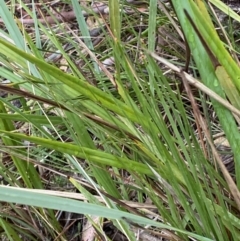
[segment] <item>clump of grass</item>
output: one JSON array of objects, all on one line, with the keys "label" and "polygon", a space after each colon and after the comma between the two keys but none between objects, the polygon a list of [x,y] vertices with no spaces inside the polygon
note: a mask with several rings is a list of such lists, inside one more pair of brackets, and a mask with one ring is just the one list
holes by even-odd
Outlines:
[{"label": "clump of grass", "polygon": [[[58,5],[61,9],[74,7],[76,22],[68,22],[58,17],[54,5],[52,10],[46,5],[42,5],[45,14],[50,16],[55,23],[39,21],[42,17],[33,5],[32,10],[21,2],[23,12],[29,14],[33,20],[34,27],[18,26],[8,6],[3,1],[0,15],[6,27],[1,33],[0,74],[3,80],[9,80],[11,84],[1,86],[2,90],[20,100],[21,106],[16,106],[11,99],[1,96],[0,126],[2,159],[0,173],[2,180],[0,187],[2,204],[0,222],[2,240],[76,240],[89,235],[88,230],[94,230],[95,238],[114,240],[118,239],[137,240],[137,231],[141,229],[140,239],[191,240],[237,240],[239,236],[239,207],[238,138],[238,70],[234,61],[223,46],[215,31],[205,5],[192,3],[192,1],[172,1],[172,6],[152,0],[138,5],[132,2],[109,1],[96,6],[80,5],[76,0],[67,5]],[[235,174],[232,178],[222,162],[214,145],[214,139],[221,131],[226,136],[234,156]],[[189,60],[188,73],[183,70]],[[108,3],[109,13],[105,10]],[[110,224],[111,232],[107,230]]]}]

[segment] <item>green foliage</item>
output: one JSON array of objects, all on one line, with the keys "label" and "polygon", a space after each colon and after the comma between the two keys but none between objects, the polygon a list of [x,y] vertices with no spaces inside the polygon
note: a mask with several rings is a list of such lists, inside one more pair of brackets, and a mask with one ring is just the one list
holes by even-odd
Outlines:
[{"label": "green foliage", "polygon": [[[160,49],[170,67],[184,66],[185,55],[175,61],[172,59],[184,52],[177,33],[181,34],[178,24],[171,15],[157,8],[157,1],[152,0],[141,8],[128,4],[133,11],[131,17],[125,10],[125,3],[109,0],[109,17],[104,23],[108,28],[103,27],[100,16],[93,14],[100,27],[104,41],[96,45],[90,37],[90,30],[79,3],[73,0],[70,5],[74,7],[79,28],[84,36],[83,41],[72,31],[56,22],[55,29],[41,23],[28,7],[22,3],[23,9],[35,20],[34,39],[27,29],[19,28],[4,1],[0,1],[0,15],[7,29],[1,31],[0,46],[0,78],[10,80],[20,91],[9,91],[16,97],[26,97],[24,105],[18,109],[8,98],[0,97],[0,124],[1,150],[4,154],[0,163],[0,174],[4,180],[0,188],[2,205],[0,223],[2,236],[11,240],[17,240],[21,237],[37,240],[41,239],[43,234],[37,232],[39,227],[44,227],[44,234],[50,241],[60,236],[62,241],[69,238],[56,214],[57,210],[73,213],[84,214],[92,222],[91,216],[95,215],[107,218],[130,240],[137,240],[134,234],[134,227],[147,227],[151,235],[151,226],[160,237],[162,229],[169,230],[168,239],[188,240],[189,236],[198,240],[238,240],[240,227],[239,212],[239,193],[234,183],[229,180],[224,168],[215,168],[213,162],[217,155],[212,144],[213,135],[220,123],[234,154],[236,174],[236,184],[240,185],[240,167],[238,117],[212,97],[208,98],[196,90],[194,100],[183,92],[180,84],[185,82],[183,71],[176,76],[163,64],[156,61],[151,54],[156,48],[159,30],[177,28],[173,32],[174,43]],[[203,1],[171,1],[192,54],[189,70],[196,76],[198,71],[204,85],[223,98],[228,99],[235,108],[239,109],[239,68],[226,49],[216,33]],[[39,48],[45,45],[61,54],[67,68],[63,70],[61,64],[52,63]],[[142,8],[149,9],[142,13],[142,22],[146,21],[145,28],[140,31],[131,22],[135,16],[139,17]],[[104,59],[114,57],[113,71],[103,64]],[[67,42],[74,51],[71,56],[64,46]],[[213,119],[209,110],[212,104],[217,117]],[[57,30],[60,30],[65,40],[58,37]],[[101,224],[95,224],[97,231],[102,230]],[[211,55],[218,61],[217,67],[212,60]],[[210,131],[203,132],[207,126]],[[82,194],[75,194],[77,189]],[[195,101],[200,108],[194,106]],[[51,190],[54,186],[58,191]],[[186,11],[193,22],[188,18]]]}]

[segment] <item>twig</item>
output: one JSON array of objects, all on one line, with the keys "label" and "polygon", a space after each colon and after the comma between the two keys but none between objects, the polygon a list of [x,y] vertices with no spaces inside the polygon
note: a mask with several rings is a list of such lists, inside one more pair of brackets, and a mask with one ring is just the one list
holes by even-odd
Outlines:
[{"label": "twig", "polygon": [[[49,24],[53,24],[57,22],[64,22],[73,20],[76,16],[75,17],[75,13],[72,9],[72,11],[65,12],[61,12],[61,14],[56,13],[54,16],[48,16],[44,18],[37,19],[37,22],[44,24],[45,23]],[[105,5],[98,6],[94,6],[87,12],[85,11],[83,11],[83,16],[86,17],[87,17],[93,14],[88,13],[91,12],[93,12],[97,14],[104,14],[108,13],[108,6],[104,4]],[[22,24],[33,25],[35,24],[36,20],[34,19],[16,19],[16,21],[18,21],[22,23]],[[0,19],[0,23],[4,23],[3,19]]]}]

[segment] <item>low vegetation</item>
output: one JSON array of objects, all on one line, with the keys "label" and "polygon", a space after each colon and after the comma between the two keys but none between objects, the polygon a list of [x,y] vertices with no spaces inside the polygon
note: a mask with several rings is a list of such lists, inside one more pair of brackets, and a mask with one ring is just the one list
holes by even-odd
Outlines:
[{"label": "low vegetation", "polygon": [[1,240],[186,240],[217,241],[240,240],[240,195],[238,187],[240,183],[240,139],[239,126],[240,106],[239,102],[240,80],[238,34],[239,16],[228,3],[215,0],[203,1],[180,0],[164,1],[151,0],[147,1],[96,1],[63,1],[30,3],[26,1],[0,1],[1,34],[0,43],[0,139],[1,159],[0,163],[1,193],[0,230]]}]

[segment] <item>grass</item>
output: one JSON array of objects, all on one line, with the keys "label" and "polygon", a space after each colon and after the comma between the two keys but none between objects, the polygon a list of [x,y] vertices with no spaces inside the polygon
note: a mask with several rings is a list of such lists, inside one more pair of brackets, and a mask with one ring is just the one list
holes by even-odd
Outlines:
[{"label": "grass", "polygon": [[[94,232],[94,240],[180,240],[238,240],[240,198],[238,187],[240,182],[239,161],[239,67],[234,55],[229,53],[230,44],[236,48],[233,29],[229,28],[222,40],[218,38],[224,33],[214,29],[219,27],[211,8],[199,1],[172,1],[172,6],[153,0],[139,4],[114,1],[107,1],[95,8],[84,3],[80,6],[77,1],[73,1],[51,6],[42,4],[33,6],[18,2],[22,8],[9,8],[10,4],[1,1],[0,17],[4,23],[0,37],[1,61],[0,72],[2,80],[11,82],[0,87],[8,96],[2,96],[0,104],[0,123],[1,151],[0,174],[2,178],[0,188],[1,196],[0,232],[2,240],[80,240]],[[234,157],[235,172],[233,176],[223,164],[221,153],[216,147],[221,143],[217,136],[222,135],[228,142]],[[65,9],[75,9],[76,21],[58,18],[54,19],[59,9],[63,13]],[[17,16],[29,15],[33,22],[27,25],[13,18],[14,11]],[[222,11],[229,12],[226,6],[214,0],[209,1]],[[46,16],[53,16],[54,24],[38,20]],[[231,13],[237,22],[239,17]],[[188,74],[184,71],[188,62]],[[105,9],[109,5],[109,14]],[[99,33],[93,37],[94,31]],[[138,235],[138,230],[144,231]]]}]

